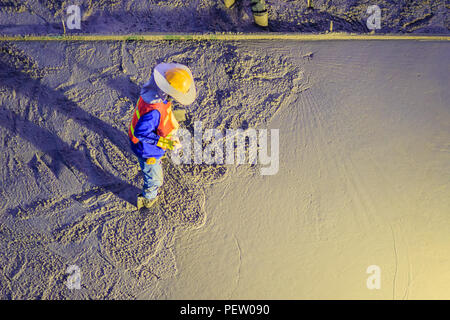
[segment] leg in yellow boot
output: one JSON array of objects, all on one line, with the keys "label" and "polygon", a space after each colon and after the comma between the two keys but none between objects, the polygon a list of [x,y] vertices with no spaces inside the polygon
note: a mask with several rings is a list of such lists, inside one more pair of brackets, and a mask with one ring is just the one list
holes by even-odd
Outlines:
[{"label": "leg in yellow boot", "polygon": [[252,10],[252,11],[254,18],[255,23],[259,26],[263,27],[267,27],[268,25],[268,12],[266,7],[265,0],[251,0]]}]

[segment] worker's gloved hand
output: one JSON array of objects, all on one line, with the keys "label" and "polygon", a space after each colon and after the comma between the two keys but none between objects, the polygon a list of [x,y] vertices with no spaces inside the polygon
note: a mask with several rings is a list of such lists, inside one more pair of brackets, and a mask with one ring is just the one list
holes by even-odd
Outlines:
[{"label": "worker's gloved hand", "polygon": [[160,137],[157,143],[157,146],[165,150],[167,149],[169,150],[173,150],[174,148],[174,141],[168,138]]}]

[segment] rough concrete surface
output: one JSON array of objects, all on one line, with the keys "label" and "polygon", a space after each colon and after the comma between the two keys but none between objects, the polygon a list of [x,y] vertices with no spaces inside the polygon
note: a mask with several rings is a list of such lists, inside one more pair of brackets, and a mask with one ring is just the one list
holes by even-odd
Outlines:
[{"label": "rough concrete surface", "polygon": [[[26,299],[303,298],[438,298],[449,298],[450,262],[448,253],[450,116],[449,101],[449,46],[448,42],[388,41],[384,42],[208,41],[2,42],[0,48],[0,299]],[[197,100],[188,109],[182,127],[192,131],[195,121],[202,121],[204,128],[228,129],[267,128],[280,129],[280,170],[274,176],[260,176],[260,164],[238,166],[195,164],[175,165],[168,156],[163,162],[165,184],[153,210],[138,213],[133,205],[142,183],[139,166],[130,149],[127,130],[141,86],[148,80],[155,64],[165,61],[187,64],[193,72],[198,92]],[[260,31],[251,21],[245,1],[229,12],[217,1],[80,1],[83,11],[83,33]],[[272,31],[325,32],[332,18],[338,31],[367,32],[364,20],[366,7],[374,1],[313,1],[315,10],[307,10],[304,1],[268,1]],[[448,33],[447,6],[444,1],[378,1],[384,16],[382,33]],[[63,30],[61,18],[68,1],[4,1],[0,6],[0,34],[60,34]],[[376,291],[366,289],[366,267],[375,264],[383,270],[382,290]],[[81,269],[81,290],[67,288],[67,267],[76,264]]]}]

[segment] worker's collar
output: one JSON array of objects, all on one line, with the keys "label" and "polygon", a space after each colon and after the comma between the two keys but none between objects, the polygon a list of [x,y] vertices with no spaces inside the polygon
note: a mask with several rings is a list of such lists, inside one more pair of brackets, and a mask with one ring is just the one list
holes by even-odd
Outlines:
[{"label": "worker's collar", "polygon": [[172,103],[173,99],[172,97],[168,96],[164,99],[163,103],[164,102],[166,104],[170,102]]}]

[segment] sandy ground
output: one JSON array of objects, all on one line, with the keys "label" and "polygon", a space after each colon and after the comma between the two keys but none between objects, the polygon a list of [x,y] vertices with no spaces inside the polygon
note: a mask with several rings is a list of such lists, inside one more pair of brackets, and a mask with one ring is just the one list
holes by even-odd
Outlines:
[{"label": "sandy ground", "polygon": [[[79,4],[82,12],[82,29],[77,31],[65,30],[70,33],[107,33],[166,32],[213,32],[217,31],[250,32],[262,32],[254,25],[250,7],[250,0],[238,0],[235,8],[231,10],[226,9],[221,0],[153,0],[149,1],[135,0],[78,0],[62,1],[50,0],[44,1],[28,0],[26,1],[3,1],[0,5],[0,34],[63,34],[64,30],[62,21],[67,19],[65,10],[69,4]],[[332,20],[335,31],[356,32],[369,32],[365,22],[369,16],[366,11],[369,5],[378,5],[382,12],[382,28],[376,32],[385,33],[423,33],[448,34],[450,27],[448,14],[449,4],[444,0],[395,0],[312,0],[313,9],[307,9],[307,1],[291,1],[267,0],[269,15],[269,30],[277,32],[328,32]]]},{"label": "sandy ground", "polygon": [[[87,43],[2,43],[0,53],[0,113],[1,162],[0,293],[2,298],[94,299],[139,298],[449,298],[449,148],[448,43],[425,42],[336,42],[312,43],[263,41],[248,43],[229,42]],[[145,82],[154,64],[164,60],[183,62],[193,68],[200,98],[189,109],[184,127],[192,129],[193,120],[201,120],[207,128],[280,128],[280,170],[277,175],[261,177],[257,167],[243,166],[173,165],[167,158],[164,162],[166,185],[153,212],[136,213],[132,202],[142,182],[137,163],[129,151],[126,131],[140,85]],[[382,269],[382,290],[371,291],[365,287],[367,266],[374,264]],[[79,265],[82,275],[82,290],[68,290],[66,268],[72,264]]]},{"label": "sandy ground", "polygon": [[[0,42],[0,299],[270,298],[449,298],[449,131],[449,45],[444,42],[220,42]],[[194,121],[201,120],[206,128],[280,128],[280,170],[277,175],[261,177],[258,166],[175,165],[168,159],[164,160],[165,184],[155,208],[149,212],[135,212],[134,201],[142,182],[137,162],[130,151],[126,132],[141,85],[147,81],[153,67],[164,60],[188,64],[194,72],[199,97],[189,109],[183,127],[192,130]],[[121,33],[155,31],[185,32],[226,31],[260,31],[251,22],[246,1],[230,12],[215,1],[82,1],[83,33]],[[270,31],[322,32],[327,30],[332,19],[336,31],[366,32],[365,13],[368,1],[315,1],[315,10],[306,10],[304,1],[269,1]],[[61,34],[64,1],[3,1],[0,6],[0,34]],[[379,1],[386,19],[380,32],[448,33],[447,7],[444,1]],[[368,290],[365,286],[367,265],[379,265],[382,271],[381,290]],[[81,290],[67,289],[67,266],[78,265],[81,271]]]}]

